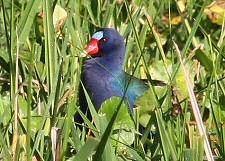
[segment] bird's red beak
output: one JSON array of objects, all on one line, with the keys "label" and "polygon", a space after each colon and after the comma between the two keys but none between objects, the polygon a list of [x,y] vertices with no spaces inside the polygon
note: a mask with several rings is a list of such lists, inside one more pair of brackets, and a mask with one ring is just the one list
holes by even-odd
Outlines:
[{"label": "bird's red beak", "polygon": [[100,51],[99,44],[99,40],[97,39],[92,39],[91,41],[85,49],[88,54],[92,56],[98,55]]}]

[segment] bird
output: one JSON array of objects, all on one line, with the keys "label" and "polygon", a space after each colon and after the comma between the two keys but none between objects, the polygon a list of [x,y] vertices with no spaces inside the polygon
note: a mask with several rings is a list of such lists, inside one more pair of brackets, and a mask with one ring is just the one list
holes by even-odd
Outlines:
[{"label": "bird", "polygon": [[[124,39],[116,29],[110,28],[102,28],[94,33],[91,38],[90,42],[85,49],[87,54],[92,57],[85,60],[83,68],[82,79],[83,84],[89,95],[97,111],[101,108],[101,106],[106,100],[111,98],[115,96],[118,97],[124,98],[128,105],[131,113],[133,112],[133,108],[135,108],[135,101],[149,89],[149,87],[146,82],[131,75],[124,71],[123,66],[126,52],[126,48],[125,44]],[[81,98],[85,97],[83,93]]]}]

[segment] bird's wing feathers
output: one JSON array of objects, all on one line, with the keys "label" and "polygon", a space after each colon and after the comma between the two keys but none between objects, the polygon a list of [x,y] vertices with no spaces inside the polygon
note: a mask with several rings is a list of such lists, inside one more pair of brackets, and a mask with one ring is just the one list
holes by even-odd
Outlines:
[{"label": "bird's wing feathers", "polygon": [[149,88],[147,84],[143,81],[137,78],[126,73],[125,75],[126,77],[126,86],[128,86],[126,94],[126,96],[129,102],[130,106],[134,107],[133,106],[135,105],[136,99],[145,93],[148,89]]}]

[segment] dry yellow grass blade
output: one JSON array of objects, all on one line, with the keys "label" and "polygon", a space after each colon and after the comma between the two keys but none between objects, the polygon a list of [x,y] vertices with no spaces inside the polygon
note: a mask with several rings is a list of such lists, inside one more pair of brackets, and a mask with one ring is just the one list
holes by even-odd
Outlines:
[{"label": "dry yellow grass blade", "polygon": [[188,71],[187,71],[183,62],[181,53],[176,43],[174,42],[173,42],[175,47],[178,54],[179,60],[180,58],[181,65],[185,75],[186,83],[190,99],[191,103],[191,105],[194,115],[197,125],[198,129],[200,133],[200,136],[204,138],[204,148],[206,156],[208,161],[212,161],[214,160],[210,145],[208,140],[206,130],[204,125],[202,119],[197,102],[193,89],[193,84],[190,79]]}]

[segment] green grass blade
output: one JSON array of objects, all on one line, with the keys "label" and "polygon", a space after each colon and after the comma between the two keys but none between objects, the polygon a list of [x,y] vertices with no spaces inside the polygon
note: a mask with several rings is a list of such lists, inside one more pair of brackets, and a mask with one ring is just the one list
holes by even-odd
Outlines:
[{"label": "green grass blade", "polygon": [[[165,124],[163,120],[162,115],[160,110],[156,110],[155,112],[157,121],[157,123],[160,135],[161,141],[162,141],[163,153],[165,157],[165,160],[170,160],[170,158],[172,158],[172,160],[178,160],[178,157],[177,152],[175,148],[175,146],[173,146],[173,138],[172,140],[170,136],[169,138],[168,132],[166,130]],[[171,157],[170,156],[171,154]]]},{"label": "green grass blade", "polygon": [[7,146],[6,141],[5,143],[4,138],[2,133],[0,130],[0,141],[2,148],[3,152],[2,150],[2,154],[3,156],[2,157],[7,160],[12,160],[12,155],[11,157],[10,151]]},{"label": "green grass blade", "polygon": [[78,161],[83,161],[88,160],[88,159],[93,153],[95,149],[99,143],[99,140],[95,140],[97,139],[91,137],[91,138],[88,139],[84,146],[83,145],[79,152],[75,155],[75,160]]},{"label": "green grass blade", "polygon": [[47,67],[47,79],[48,83],[49,93],[51,93],[54,80],[55,76],[57,60],[56,57],[57,56],[55,50],[55,42],[53,22],[53,17],[52,19],[53,11],[51,1],[44,1],[43,5],[44,19],[44,33],[46,37],[45,40],[45,55]]},{"label": "green grass blade", "polygon": [[97,160],[96,161],[100,158],[101,158],[107,142],[109,138],[115,122],[121,107],[122,107],[121,104],[122,106],[123,98],[117,108],[116,112],[113,115],[106,128],[104,134],[103,134],[101,139],[97,147],[95,155],[93,156],[93,160]]},{"label": "green grass blade", "polygon": [[[207,4],[207,1],[204,1],[203,5],[201,7],[200,12],[199,10],[198,15],[193,25],[193,28],[192,28],[190,33],[188,37],[184,47],[183,48],[182,52],[185,57],[188,52],[189,48],[189,47],[197,30],[199,27],[201,20],[203,16],[204,10]],[[196,45],[198,44],[193,44]]]},{"label": "green grass blade", "polygon": [[[102,160],[113,161],[116,159],[114,153],[114,151],[111,144],[110,140],[108,140],[104,148],[104,151],[102,155]],[[100,118],[100,134],[101,136],[104,135],[105,130],[108,124],[108,122],[106,116],[107,115],[101,115]]]},{"label": "green grass blade", "polygon": [[88,105],[92,118],[98,130],[99,128],[100,130],[100,125],[99,118],[98,114],[93,104],[92,103],[92,102],[83,84],[84,83],[81,83],[82,87],[80,88],[83,88],[85,95]]},{"label": "green grass blade", "polygon": [[20,42],[24,42],[27,38],[29,35],[32,28],[33,22],[35,17],[38,12],[40,12],[40,10],[38,10],[38,6],[41,4],[39,3],[43,0],[30,0],[26,6],[25,10],[23,11],[25,12],[22,12],[21,18],[18,25],[19,41]]}]

